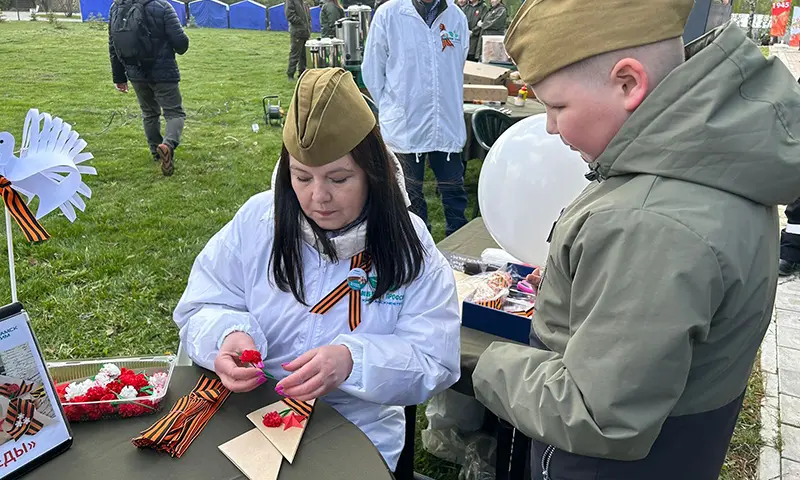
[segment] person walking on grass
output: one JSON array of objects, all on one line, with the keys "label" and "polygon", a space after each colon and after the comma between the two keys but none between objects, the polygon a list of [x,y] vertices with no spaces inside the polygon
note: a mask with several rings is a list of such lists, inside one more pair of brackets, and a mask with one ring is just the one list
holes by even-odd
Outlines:
[{"label": "person walking on grass", "polygon": [[[115,0],[109,11],[109,50],[113,81],[117,90],[125,93],[129,92],[128,81],[132,84],[141,109],[145,134],[153,159],[160,162],[163,176],[171,176],[174,171],[174,152],[180,143],[185,117],[179,85],[180,73],[174,54],[184,55],[189,47],[189,39],[181,26],[174,8],[165,0]],[[166,133],[162,136],[160,115],[166,119]]]}]

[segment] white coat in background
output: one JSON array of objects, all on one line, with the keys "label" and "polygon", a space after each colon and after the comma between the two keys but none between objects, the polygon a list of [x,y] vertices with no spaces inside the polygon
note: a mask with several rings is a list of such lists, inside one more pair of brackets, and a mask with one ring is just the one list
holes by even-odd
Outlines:
[{"label": "white coat in background", "polygon": [[[451,0],[440,0],[448,5],[429,28],[410,0],[392,0],[376,10],[367,39],[362,67],[362,78],[371,96],[378,106],[381,133],[390,150],[399,153],[422,153],[434,151],[453,153],[462,151],[466,141],[466,129],[463,110],[463,72],[469,45],[469,32],[465,15]],[[454,45],[443,48],[443,36]]]},{"label": "white coat in background", "polygon": [[336,264],[327,261],[307,242],[303,243],[302,257],[307,307],[296,301],[292,294],[280,291],[271,280],[269,264],[274,232],[273,192],[268,191],[253,196],[221,230],[212,237],[195,261],[184,293],[174,313],[174,319],[180,329],[180,336],[189,356],[201,366],[213,370],[215,357],[225,336],[234,331],[243,331],[251,336],[262,353],[266,370],[280,380],[289,374],[280,366],[317,347],[332,344],[346,345],[353,354],[352,374],[339,388],[321,398],[363,431],[378,448],[390,468],[394,470],[404,443],[405,421],[402,405],[419,404],[456,382],[460,374],[460,321],[454,276],[448,263],[437,249],[423,222],[412,214],[413,223],[426,251],[423,273],[415,281],[371,304],[366,303],[373,288],[375,269],[369,274],[370,280],[362,291],[362,323],[351,333],[348,324],[348,297],[340,301],[325,315],[309,313],[310,308],[346,279],[350,270],[350,257],[363,250],[365,224],[333,239],[342,259]]}]

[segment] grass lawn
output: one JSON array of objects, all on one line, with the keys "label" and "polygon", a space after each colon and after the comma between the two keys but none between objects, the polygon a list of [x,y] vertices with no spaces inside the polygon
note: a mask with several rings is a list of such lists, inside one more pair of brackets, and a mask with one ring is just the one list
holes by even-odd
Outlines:
[{"label": "grass lawn", "polygon": [[[82,24],[65,24],[59,29],[45,22],[6,22],[0,26],[0,130],[11,132],[19,142],[26,112],[31,106],[65,119],[88,142],[99,176],[85,179],[94,192],[86,210],[73,225],[55,212],[42,221],[54,238],[41,245],[28,246],[19,230],[15,230],[16,265],[20,300],[26,305],[48,360],[135,354],[158,354],[176,351],[178,338],[170,315],[184,288],[193,259],[213,233],[224,225],[248,197],[267,188],[280,147],[280,130],[264,126],[260,97],[276,93],[287,106],[293,87],[284,77],[289,37],[283,33],[189,29],[190,51],[179,60],[184,80],[181,85],[187,117],[182,147],[177,151],[175,176],[166,179],[152,161],[143,136],[135,94],[119,94],[112,86],[105,31]],[[752,388],[723,479],[754,478],[758,448],[758,403],[763,391]],[[417,470],[440,480],[456,480],[459,468],[425,454],[418,439]],[[432,183],[425,186],[436,240],[443,238],[443,214]],[[479,165],[474,161],[467,175],[471,205],[475,201]],[[0,296],[9,301],[10,292],[5,273],[0,282]],[[251,124],[260,123],[260,133],[252,133]],[[426,424],[421,409],[418,431]],[[5,249],[1,249],[0,263],[6,264]]]}]

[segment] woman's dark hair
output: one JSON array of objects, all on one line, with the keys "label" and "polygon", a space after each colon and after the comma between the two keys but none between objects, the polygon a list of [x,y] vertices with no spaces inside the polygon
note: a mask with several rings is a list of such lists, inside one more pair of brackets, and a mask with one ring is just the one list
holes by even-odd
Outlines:
[{"label": "woman's dark hair", "polygon": [[[422,269],[425,251],[413,225],[397,180],[394,163],[387,152],[377,126],[351,152],[354,161],[366,174],[368,193],[366,208],[366,249],[378,274],[376,287],[370,302],[380,298],[386,293],[409,283],[418,277]],[[281,153],[275,185],[275,227],[270,266],[274,280],[279,289],[285,292],[291,292],[298,301],[307,305],[305,298],[302,257],[303,242],[300,215],[304,215],[291,183],[289,154],[284,145]],[[335,263],[340,260],[325,233],[312,219],[305,216],[325,254]]]}]

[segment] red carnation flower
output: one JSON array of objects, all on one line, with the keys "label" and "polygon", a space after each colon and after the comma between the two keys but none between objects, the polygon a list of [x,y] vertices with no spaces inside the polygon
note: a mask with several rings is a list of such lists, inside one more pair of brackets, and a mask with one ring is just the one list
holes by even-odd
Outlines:
[{"label": "red carnation flower", "polygon": [[89,388],[86,394],[87,401],[97,401],[101,400],[103,396],[105,396],[108,392],[107,388],[97,386]]},{"label": "red carnation flower", "polygon": [[59,397],[62,401],[65,400],[66,392],[66,388],[67,388],[69,384],[67,383],[64,383],[56,385],[56,391]]},{"label": "red carnation flower", "polygon": [[282,426],[282,418],[277,411],[272,411],[263,417],[263,422],[264,426],[272,428]]},{"label": "red carnation flower", "polygon": [[119,381],[114,381],[109,383],[106,387],[109,391],[114,393],[119,394],[125,385]]},{"label": "red carnation flower", "polygon": [[20,390],[20,386],[16,384],[10,384],[8,388],[8,389],[11,394],[16,395]]},{"label": "red carnation flower", "polygon": [[99,420],[104,415],[99,405],[87,405],[85,407],[86,415],[89,420]]},{"label": "red carnation flower", "polygon": [[263,361],[260,352],[253,350],[244,350],[240,356],[240,361],[243,363],[257,364]]},{"label": "red carnation flower", "polygon": [[82,407],[71,406],[65,406],[64,409],[66,416],[69,421],[74,422],[80,421],[82,414]]}]

